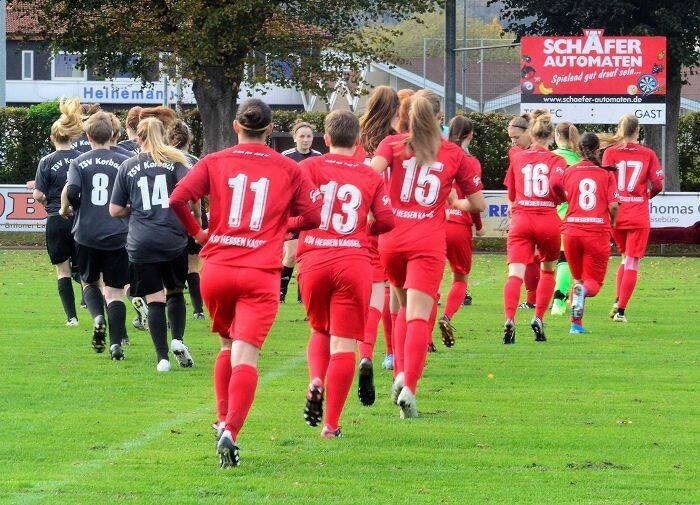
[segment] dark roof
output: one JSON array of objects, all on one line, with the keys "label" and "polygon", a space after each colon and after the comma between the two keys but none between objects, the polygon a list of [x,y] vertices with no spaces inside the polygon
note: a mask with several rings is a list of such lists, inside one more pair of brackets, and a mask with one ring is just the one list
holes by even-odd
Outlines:
[{"label": "dark roof", "polygon": [[38,34],[39,30],[38,18],[35,12],[31,7],[30,2],[15,2],[14,4],[7,7],[6,14],[6,26],[7,38],[11,40]]}]

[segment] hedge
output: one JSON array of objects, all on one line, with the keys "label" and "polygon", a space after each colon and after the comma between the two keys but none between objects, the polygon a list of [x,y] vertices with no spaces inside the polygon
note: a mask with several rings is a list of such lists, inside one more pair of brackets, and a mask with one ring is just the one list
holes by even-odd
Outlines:
[{"label": "hedge", "polygon": [[[25,108],[0,108],[0,183],[22,183],[33,178],[39,159],[51,151],[52,147],[48,139],[51,125],[59,115],[58,102],[48,102]],[[475,125],[475,135],[470,151],[482,162],[484,186],[488,189],[503,189],[502,182],[507,164],[507,154],[510,144],[506,129],[510,116],[498,113],[467,113]],[[679,125],[680,171],[681,188],[685,191],[700,191],[700,113],[691,113],[681,117]],[[313,125],[316,131],[322,131],[325,112],[304,112],[284,110],[275,110],[274,119],[276,132],[289,132],[293,123],[300,119]],[[201,155],[202,149],[203,131],[198,109],[183,112],[183,118],[192,129],[194,140],[191,150],[194,155]],[[579,125],[580,131],[610,131],[611,126],[597,125]],[[123,121],[127,111],[114,111]]]}]

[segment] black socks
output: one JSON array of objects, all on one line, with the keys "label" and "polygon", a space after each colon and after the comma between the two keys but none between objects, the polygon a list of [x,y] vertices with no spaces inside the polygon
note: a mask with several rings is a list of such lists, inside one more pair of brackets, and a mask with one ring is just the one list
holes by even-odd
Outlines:
[{"label": "black socks", "polygon": [[[183,293],[172,294],[166,295],[167,319],[170,324],[170,327],[172,338],[182,341],[184,336],[186,320],[186,305]],[[150,321],[150,311],[149,313],[149,323]]]},{"label": "black socks", "polygon": [[156,352],[158,361],[165,359],[168,360],[168,353],[167,328],[165,312],[166,304],[162,302],[152,302],[147,304],[148,308],[148,318],[149,330]]},{"label": "black socks", "polygon": [[71,277],[64,277],[57,280],[58,291],[64,311],[68,319],[77,318],[73,287]]},{"label": "black socks", "polygon": [[282,270],[281,276],[281,280],[280,299],[282,302],[286,297],[287,293],[289,284],[295,267],[288,267],[284,266]]},{"label": "black socks", "polygon": [[121,344],[122,340],[126,337],[126,329],[125,325],[126,315],[126,307],[123,301],[117,300],[107,304],[107,312],[110,346],[116,344]]},{"label": "black socks", "polygon": [[193,309],[193,313],[204,313],[202,298],[200,290],[200,277],[198,272],[192,272],[187,274],[187,283],[189,294]]},{"label": "black socks", "polygon": [[88,284],[83,291],[83,298],[90,314],[93,319],[100,315],[104,316],[104,300],[103,295],[98,286],[93,284]]}]

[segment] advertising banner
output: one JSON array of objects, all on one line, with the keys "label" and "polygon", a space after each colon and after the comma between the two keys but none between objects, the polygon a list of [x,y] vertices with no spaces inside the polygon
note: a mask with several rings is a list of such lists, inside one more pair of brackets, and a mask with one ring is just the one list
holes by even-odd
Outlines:
[{"label": "advertising banner", "polygon": [[602,30],[584,30],[584,36],[543,36],[523,37],[521,41],[521,112],[527,112],[539,108],[548,108],[556,120],[567,120],[575,123],[616,124],[622,115],[630,113],[635,115],[642,124],[665,124],[666,108],[666,37],[625,36],[605,37]]},{"label": "advertising banner", "polygon": [[43,205],[35,201],[32,197],[32,191],[28,190],[24,185],[0,185],[0,231],[5,232],[43,232],[45,228],[45,221],[47,214]]}]

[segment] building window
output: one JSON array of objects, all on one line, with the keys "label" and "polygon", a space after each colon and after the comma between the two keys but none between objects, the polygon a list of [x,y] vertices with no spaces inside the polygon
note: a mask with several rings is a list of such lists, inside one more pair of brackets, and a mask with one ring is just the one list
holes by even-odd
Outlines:
[{"label": "building window", "polygon": [[87,71],[76,68],[79,57],[77,54],[65,53],[56,53],[52,60],[52,79],[85,79]]},{"label": "building window", "polygon": [[33,80],[33,60],[34,52],[30,50],[28,51],[22,51],[22,80]]}]

